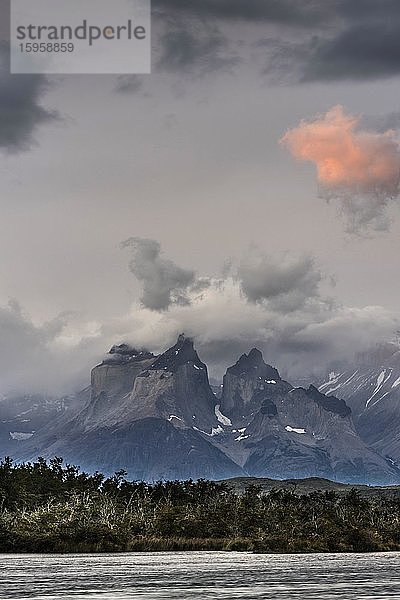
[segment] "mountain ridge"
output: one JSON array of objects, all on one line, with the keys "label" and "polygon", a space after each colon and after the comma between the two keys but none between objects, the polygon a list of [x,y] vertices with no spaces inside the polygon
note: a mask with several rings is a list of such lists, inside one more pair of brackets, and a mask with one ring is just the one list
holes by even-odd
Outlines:
[{"label": "mountain ridge", "polygon": [[198,356],[193,340],[181,334],[174,345],[158,356],[123,344],[112,348],[103,362],[92,369],[90,397],[72,419],[35,432],[30,439],[17,444],[19,460],[31,460],[39,455],[49,458],[57,455],[88,470],[102,470],[108,473],[124,468],[132,478],[148,480],[197,478],[220,479],[238,476],[269,477],[279,479],[316,476],[351,483],[400,484],[400,472],[396,464],[369,447],[358,434],[353,422],[351,410],[344,400],[324,394],[311,384],[308,388],[295,387],[281,378],[278,370],[265,362],[261,352],[254,348],[226,370],[221,397],[217,398],[210,385],[207,367]]}]

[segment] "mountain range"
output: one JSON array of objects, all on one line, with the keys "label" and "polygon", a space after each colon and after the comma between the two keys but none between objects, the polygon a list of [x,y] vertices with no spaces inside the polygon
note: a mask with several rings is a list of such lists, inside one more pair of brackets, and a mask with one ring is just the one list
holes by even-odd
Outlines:
[{"label": "mountain range", "polygon": [[[265,362],[261,352],[255,347],[227,369],[220,392],[210,385],[207,367],[200,359],[191,339],[181,335],[174,346],[157,356],[145,350],[137,350],[125,344],[113,347],[103,362],[92,370],[90,387],[77,395],[67,408],[59,411],[33,431],[28,431],[29,422],[7,441],[7,452],[20,460],[32,460],[40,456],[47,458],[58,456],[89,471],[99,470],[108,474],[123,468],[131,479],[152,481],[163,479],[255,477],[278,479],[317,477],[348,483],[383,485],[400,483],[400,445],[397,441],[395,415],[398,405],[395,357],[388,350],[382,359],[373,364],[364,357],[365,366],[354,374],[333,371],[317,386],[297,387],[282,379],[277,369]],[[376,433],[377,415],[381,415],[387,432]]]},{"label": "mountain range", "polygon": [[338,365],[335,369],[330,371],[326,378],[319,382],[319,390],[328,396],[337,395],[344,399],[352,411],[353,418],[357,431],[366,444],[382,455],[393,464],[400,464],[400,352],[398,344],[389,343],[379,345],[372,351],[359,354],[352,365]]}]

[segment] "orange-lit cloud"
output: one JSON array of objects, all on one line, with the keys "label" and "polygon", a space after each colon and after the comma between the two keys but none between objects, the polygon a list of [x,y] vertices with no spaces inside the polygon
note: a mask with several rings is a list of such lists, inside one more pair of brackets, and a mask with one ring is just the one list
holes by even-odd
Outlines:
[{"label": "orange-lit cloud", "polygon": [[399,196],[400,147],[396,137],[396,133],[392,130],[382,133],[364,131],[359,128],[360,118],[346,113],[342,106],[335,106],[325,114],[308,121],[303,121],[296,127],[287,132],[280,141],[296,159],[310,161],[316,165],[321,194],[325,197],[339,199],[348,219],[347,230],[353,231],[365,228],[386,229],[388,221],[386,210],[390,201]]}]

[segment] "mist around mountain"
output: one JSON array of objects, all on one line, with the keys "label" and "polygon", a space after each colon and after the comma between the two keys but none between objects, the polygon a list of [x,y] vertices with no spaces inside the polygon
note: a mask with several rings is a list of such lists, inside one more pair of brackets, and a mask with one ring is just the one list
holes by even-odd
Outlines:
[{"label": "mist around mountain", "polygon": [[[39,456],[49,459],[57,456],[90,472],[101,471],[109,475],[123,468],[131,479],[150,481],[200,478],[217,480],[239,477],[257,477],[283,479],[318,477],[340,482],[355,484],[389,485],[400,483],[400,471],[395,453],[388,453],[379,436],[362,427],[365,420],[352,396],[348,402],[341,393],[334,395],[333,373],[329,385],[296,387],[282,379],[277,368],[266,363],[260,351],[254,348],[227,369],[221,387],[209,381],[207,366],[202,362],[191,339],[181,335],[173,346],[157,357],[143,349],[135,349],[125,344],[113,347],[102,363],[92,370],[90,388],[79,394],[69,408],[49,417],[40,427],[21,436],[11,436],[1,450],[21,461],[34,460]],[[391,407],[393,429],[395,407]],[[372,393],[374,401],[381,396]]]}]

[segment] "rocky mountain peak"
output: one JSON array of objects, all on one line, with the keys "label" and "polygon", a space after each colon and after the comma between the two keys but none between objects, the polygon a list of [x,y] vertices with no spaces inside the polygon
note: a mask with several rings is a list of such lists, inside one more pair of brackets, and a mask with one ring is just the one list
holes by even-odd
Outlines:
[{"label": "rocky mountain peak", "polygon": [[223,413],[233,419],[248,420],[250,415],[259,410],[262,405],[270,406],[270,395],[275,395],[277,390],[272,389],[287,385],[290,389],[291,386],[282,381],[278,371],[273,367],[265,363],[261,351],[254,347],[248,354],[243,354],[234,365],[228,368],[223,380],[223,387],[221,401],[221,409]]},{"label": "rocky mountain peak", "polygon": [[281,379],[278,370],[264,362],[263,356],[260,350],[254,347],[248,354],[243,354],[236,363],[236,364],[228,368],[227,373],[240,377],[261,378],[268,380],[272,380],[276,381]]},{"label": "rocky mountain peak", "polygon": [[191,343],[193,346],[193,339],[189,337],[186,336],[184,332],[178,335],[177,344],[181,344],[182,345],[186,343]]},{"label": "rocky mountain peak", "polygon": [[193,339],[182,334],[178,336],[177,343],[157,358],[157,359],[152,365],[151,370],[165,370],[173,373],[181,366],[188,363],[192,363],[199,368],[204,369],[206,368],[200,359],[194,347]]},{"label": "rocky mountain peak", "polygon": [[251,360],[257,361],[258,362],[263,361],[263,357],[262,353],[259,349],[254,347],[254,348],[251,349],[248,355],[248,358]]}]

